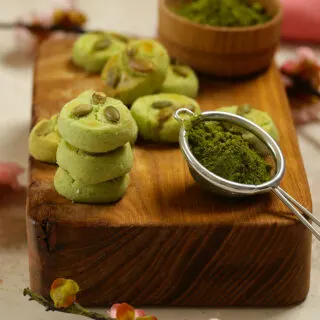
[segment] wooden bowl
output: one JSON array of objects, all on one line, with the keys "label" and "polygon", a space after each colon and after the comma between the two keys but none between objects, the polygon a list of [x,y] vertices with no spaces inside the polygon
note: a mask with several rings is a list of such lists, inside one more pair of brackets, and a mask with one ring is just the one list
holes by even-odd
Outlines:
[{"label": "wooden bowl", "polygon": [[279,43],[282,17],[282,9],[279,0],[258,0],[274,18],[266,23],[249,27],[213,27],[196,23],[189,20],[174,13],[170,8],[177,6],[184,2],[183,0],[159,0],[159,39],[166,47],[170,55],[189,65],[198,71],[209,74],[229,77],[242,76],[247,75],[261,71],[267,68],[272,60],[275,52]]}]

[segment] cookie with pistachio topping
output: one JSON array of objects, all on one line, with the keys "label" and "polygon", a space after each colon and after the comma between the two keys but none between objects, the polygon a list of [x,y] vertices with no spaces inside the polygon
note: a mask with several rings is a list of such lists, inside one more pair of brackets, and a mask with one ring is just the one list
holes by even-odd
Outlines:
[{"label": "cookie with pistachio topping", "polygon": [[68,172],[73,179],[85,184],[95,184],[110,180],[126,174],[130,171],[133,165],[133,153],[129,142],[125,144],[125,145],[107,153],[92,154],[80,150],[72,146],[62,139],[58,147],[57,154],[57,164]]},{"label": "cookie with pistachio topping", "polygon": [[59,167],[56,172],[54,179],[54,186],[56,191],[61,195],[68,199],[76,202],[85,203],[108,203],[117,201],[124,196],[128,187],[130,180],[129,174],[110,180],[101,183],[95,184],[85,184],[72,178],[67,171]]},{"label": "cookie with pistachio topping", "polygon": [[87,152],[96,153],[101,153],[108,152],[135,140],[137,135],[137,126],[129,110],[121,101],[108,97],[104,93],[91,90],[87,90],[74,99],[64,105],[60,113],[58,124],[59,133],[67,142],[76,148]]},{"label": "cookie with pistachio topping", "polygon": [[56,153],[58,145],[61,139],[61,137],[58,132],[57,127],[58,115],[53,115],[49,120],[45,119],[38,122],[32,129],[30,133],[28,141],[30,155],[37,160],[49,163],[56,163]]},{"label": "cookie with pistachio topping", "polygon": [[199,86],[199,82],[197,77],[194,71],[189,67],[185,65],[175,64],[171,64],[168,69],[167,75],[165,80],[160,89],[160,92],[169,93],[176,93],[185,95],[194,98],[198,95]]},{"label": "cookie with pistachio topping", "polygon": [[129,40],[125,37],[121,36],[120,34],[107,32],[98,31],[96,32],[86,33],[78,38],[74,44],[72,52],[72,60],[74,64],[84,69],[88,72],[95,73],[100,73],[103,67],[110,57],[124,50]]},{"label": "cookie with pistachio topping", "polygon": [[179,138],[180,124],[174,117],[175,111],[180,108],[187,108],[196,113],[200,113],[200,107],[196,101],[186,96],[177,94],[167,93],[158,94],[141,97],[134,102],[131,108],[131,112],[138,125],[139,130],[139,134],[143,139],[158,142],[178,142]]},{"label": "cookie with pistachio topping", "polygon": [[273,138],[277,141],[279,141],[279,135],[278,130],[273,120],[268,113],[251,107],[250,105],[242,105],[240,106],[231,106],[219,108],[218,107],[217,111],[230,112],[228,113],[236,114],[242,116],[251,121],[255,123],[264,129]]},{"label": "cookie with pistachio topping", "polygon": [[154,40],[135,40],[130,42],[125,50],[110,58],[103,69],[101,76],[102,80],[105,85],[105,92],[111,96],[121,100],[125,104],[132,104],[138,97],[151,94],[159,90],[166,77],[169,64],[169,57],[167,51],[161,44]]}]

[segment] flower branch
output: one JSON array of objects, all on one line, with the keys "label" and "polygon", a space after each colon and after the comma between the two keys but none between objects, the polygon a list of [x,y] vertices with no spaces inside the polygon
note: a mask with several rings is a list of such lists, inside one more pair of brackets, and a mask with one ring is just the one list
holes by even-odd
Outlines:
[{"label": "flower branch", "polygon": [[23,296],[30,296],[29,300],[31,301],[35,301],[37,302],[46,308],[46,311],[58,311],[58,312],[74,314],[84,316],[92,319],[99,320],[112,320],[114,319],[110,317],[105,315],[90,311],[84,308],[80,305],[76,303],[74,303],[70,306],[66,308],[57,308],[55,307],[53,302],[34,292],[31,289],[27,288],[23,291]]},{"label": "flower branch", "polygon": [[104,314],[90,311],[84,308],[76,302],[76,295],[80,290],[79,286],[74,280],[70,279],[58,278],[52,284],[50,290],[50,298],[46,298],[34,292],[28,288],[24,289],[23,294],[25,296],[29,296],[30,301],[34,300],[46,308],[46,311],[55,311],[83,316],[89,318],[96,320],[157,320],[157,318],[153,316],[147,316],[143,310],[135,309],[131,306],[125,303],[118,304],[114,304],[108,312]]}]

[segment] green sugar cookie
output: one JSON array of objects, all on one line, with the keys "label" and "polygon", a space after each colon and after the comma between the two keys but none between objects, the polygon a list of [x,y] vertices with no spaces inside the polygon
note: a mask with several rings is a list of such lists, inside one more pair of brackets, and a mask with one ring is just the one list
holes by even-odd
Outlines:
[{"label": "green sugar cookie", "polygon": [[101,72],[103,67],[110,57],[124,50],[128,42],[127,38],[115,33],[98,31],[96,32],[86,33],[78,38],[74,44],[72,52],[72,60],[74,64],[84,69],[88,72],[97,73]]},{"label": "green sugar cookie", "polygon": [[159,90],[166,77],[169,64],[169,57],[165,48],[159,42],[152,40],[135,40],[130,42],[125,50],[110,58],[108,62],[103,69],[101,77],[105,85],[105,91],[108,95],[119,99],[126,104],[131,104],[139,97],[153,93]]},{"label": "green sugar cookie", "polygon": [[187,108],[196,113],[200,113],[200,107],[196,101],[183,95],[168,93],[162,93],[158,94],[152,95],[142,97],[136,100],[132,106],[131,111],[132,114],[137,123],[139,130],[139,135],[145,140],[149,140],[157,142],[178,142],[179,138],[180,124],[173,116],[176,110],[183,107]]},{"label": "green sugar cookie", "polygon": [[233,106],[218,108],[217,111],[222,111],[240,115],[255,123],[264,129],[274,140],[279,141],[279,134],[276,126],[274,122],[267,112],[260,111],[262,110],[255,109],[248,105],[244,105],[240,106]]},{"label": "green sugar cookie", "polygon": [[118,200],[123,197],[128,187],[130,179],[129,174],[124,175],[115,179],[104,182],[98,184],[90,185],[84,184],[76,180],[72,179],[68,172],[63,169],[59,167],[56,172],[54,179],[54,186],[57,192],[61,195],[68,199],[76,202],[85,203],[105,203],[114,202]]},{"label": "green sugar cookie", "polygon": [[169,93],[176,93],[185,95],[194,98],[198,95],[199,83],[198,79],[194,71],[190,67],[183,65],[174,64],[169,66],[166,78],[160,89],[160,92]]},{"label": "green sugar cookie", "polygon": [[75,148],[62,139],[58,147],[57,154],[57,164],[68,172],[73,179],[85,184],[96,184],[122,176],[129,172],[133,165],[133,153],[129,142],[123,146],[107,153],[93,154],[87,153]]},{"label": "green sugar cookie", "polygon": [[33,128],[30,133],[28,141],[30,155],[37,160],[49,163],[56,163],[56,154],[57,148],[61,138],[57,130],[58,115],[54,115],[48,120],[42,120],[37,123]]},{"label": "green sugar cookie", "polygon": [[121,101],[108,97],[103,93],[96,92],[92,90],[87,90],[71,101],[66,104],[61,110],[58,125],[59,131],[62,137],[70,144],[76,148],[91,153],[105,153],[124,145],[125,143],[135,141],[137,134],[137,126],[129,110]]}]

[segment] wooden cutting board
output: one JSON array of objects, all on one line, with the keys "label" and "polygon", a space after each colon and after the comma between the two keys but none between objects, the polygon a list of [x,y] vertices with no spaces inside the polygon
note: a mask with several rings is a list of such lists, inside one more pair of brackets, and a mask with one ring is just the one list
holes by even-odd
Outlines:
[{"label": "wooden cutting board", "polygon": [[[43,294],[47,294],[51,283],[57,277],[71,278],[77,281],[82,289],[79,301],[86,305],[107,305],[123,301],[136,305],[215,306],[283,306],[298,303],[304,300],[308,292],[310,275],[311,235],[274,195],[265,195],[244,199],[224,199],[202,190],[192,179],[182,155],[177,146],[164,146],[139,142],[134,149],[135,161],[131,174],[132,182],[124,198],[114,205],[89,205],[73,203],[54,192],[53,181],[56,167],[30,159],[30,179],[27,208],[27,221],[31,288]],[[286,96],[277,70],[274,65],[264,73],[242,81],[224,82],[205,77],[201,78],[201,90],[198,100],[203,110],[212,110],[220,106],[249,103],[270,113],[279,128],[281,139],[281,146],[287,161],[287,171],[281,186],[311,210],[311,197]],[[83,90],[91,88],[101,89],[102,84],[98,75],[89,75],[73,67],[70,61],[71,40],[50,40],[41,46],[35,65],[32,124],[59,111],[66,102],[72,99]]]}]

